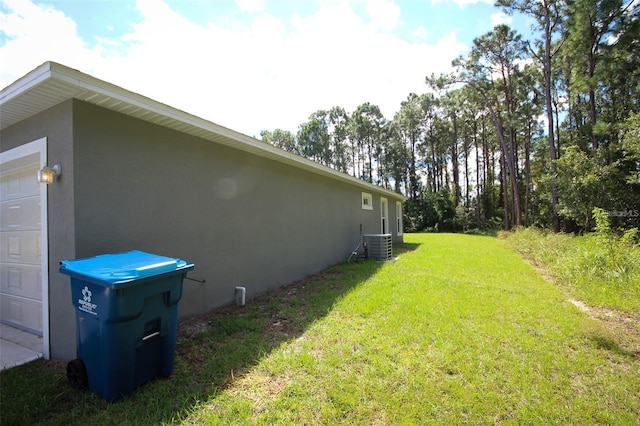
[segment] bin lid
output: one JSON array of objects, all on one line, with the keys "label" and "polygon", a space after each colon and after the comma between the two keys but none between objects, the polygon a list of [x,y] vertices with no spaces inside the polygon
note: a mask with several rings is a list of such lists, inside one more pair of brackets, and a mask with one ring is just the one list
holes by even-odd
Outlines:
[{"label": "bin lid", "polygon": [[114,284],[128,282],[175,271],[186,269],[192,269],[194,265],[180,259],[165,257],[136,250],[113,254],[104,254],[89,258],[73,260],[62,260],[59,271],[67,275],[76,275],[110,284]]}]

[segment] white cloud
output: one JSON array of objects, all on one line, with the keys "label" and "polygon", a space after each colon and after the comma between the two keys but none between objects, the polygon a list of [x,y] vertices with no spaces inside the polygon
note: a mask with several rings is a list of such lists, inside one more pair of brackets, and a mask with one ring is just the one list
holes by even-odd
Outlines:
[{"label": "white cloud", "polygon": [[514,19],[510,16],[501,11],[496,13],[495,13],[490,16],[491,23],[493,28],[499,25],[505,24],[507,25],[511,25],[513,20]]},{"label": "white cloud", "polygon": [[88,60],[93,61],[97,60],[97,55],[86,47],[82,40],[77,37],[76,24],[62,13],[50,7],[39,7],[26,0],[9,0],[4,2],[4,8],[0,10],[0,35],[4,41],[0,48],[0,86],[4,87],[47,60],[54,60],[67,64],[72,67],[79,68]]},{"label": "white cloud", "polygon": [[424,26],[423,25],[419,25],[413,33],[413,37],[417,39],[423,39],[427,36],[427,32]]},{"label": "white cloud", "polygon": [[489,4],[493,4],[495,2],[492,0],[431,0],[431,3],[434,4],[452,2],[456,4],[461,8],[474,4],[483,3]]},{"label": "white cloud", "polygon": [[236,3],[242,12],[258,12],[264,9],[264,0],[235,0]]},{"label": "white cloud", "polygon": [[[159,0],[139,0],[137,4],[141,18],[130,27],[131,31],[120,38],[99,39],[96,47],[89,49],[77,35],[75,23],[60,12],[23,1],[4,2],[14,12],[0,16],[1,29],[12,38],[0,47],[1,74],[0,86],[5,86],[46,60],[54,60],[159,101],[252,136],[258,136],[261,130],[279,127],[293,131],[314,111],[338,105],[350,111],[365,102],[376,103],[389,120],[409,93],[426,91],[425,76],[432,73],[447,72],[452,60],[467,48],[452,34],[445,35],[434,45],[404,41],[388,31],[398,18],[382,21],[358,16],[346,1],[323,2],[314,15],[278,18],[263,12],[247,21],[228,21],[223,25],[199,25],[180,15]],[[55,37],[44,28],[56,28]]]},{"label": "white cloud", "polygon": [[527,66],[536,64],[536,61],[532,58],[528,58],[524,59],[515,59],[514,61],[514,65],[520,70],[524,70]]},{"label": "white cloud", "polygon": [[400,21],[401,10],[395,3],[385,0],[369,0],[366,4],[366,10],[372,20],[370,22],[373,27],[388,31],[394,30]]}]

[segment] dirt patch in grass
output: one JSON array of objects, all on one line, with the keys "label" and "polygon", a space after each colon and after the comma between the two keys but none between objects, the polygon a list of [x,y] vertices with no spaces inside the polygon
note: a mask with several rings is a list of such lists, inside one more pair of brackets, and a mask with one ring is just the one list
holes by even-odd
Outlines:
[{"label": "dirt patch in grass", "polygon": [[269,404],[277,399],[290,383],[290,377],[271,375],[259,370],[251,372],[235,381],[234,386],[229,389],[229,394],[237,398],[243,398],[251,402],[252,409],[254,416],[262,413]]},{"label": "dirt patch in grass", "polygon": [[640,316],[607,309],[591,307],[579,300],[573,299],[567,300],[579,309],[587,314],[592,319],[596,320],[615,336],[622,349],[630,355],[636,358],[640,358]]},{"label": "dirt patch in grass", "polygon": [[230,306],[184,320],[178,324],[177,339],[187,344],[178,345],[177,351],[182,357],[190,358],[189,353],[196,348],[187,342],[191,339],[209,331],[215,326],[227,319],[248,317],[260,327],[261,336],[265,341],[278,342],[300,334],[306,324],[302,316],[315,302],[306,300],[321,291],[326,290],[337,292],[344,286],[343,273],[336,271],[324,271],[252,298],[246,301],[246,306]]},{"label": "dirt patch in grass", "polygon": [[[615,337],[624,352],[636,358],[640,358],[640,315],[633,315],[629,313],[602,308],[591,307],[582,301],[570,298],[567,301],[575,306],[580,310],[599,323]],[[552,284],[556,283],[555,279],[547,268],[530,259],[523,257],[526,262],[533,267],[540,276],[548,282]]]}]

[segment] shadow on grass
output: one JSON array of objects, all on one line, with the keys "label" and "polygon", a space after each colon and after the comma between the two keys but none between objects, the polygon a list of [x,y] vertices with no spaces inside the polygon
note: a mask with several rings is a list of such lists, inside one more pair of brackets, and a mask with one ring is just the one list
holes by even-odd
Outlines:
[{"label": "shadow on grass", "polygon": [[499,230],[491,229],[482,230],[476,229],[472,229],[470,230],[459,232],[455,232],[457,233],[470,236],[495,237],[498,237],[499,233],[503,231]]},{"label": "shadow on grass", "polygon": [[593,341],[597,348],[602,349],[613,352],[613,353],[627,357],[632,358],[640,359],[640,351],[634,351],[626,349],[623,347],[616,341],[613,338],[600,335],[594,335],[589,338]]},{"label": "shadow on grass", "polygon": [[393,249],[394,255],[396,255],[400,254],[417,250],[420,247],[421,243],[402,243],[400,244],[394,244]]},{"label": "shadow on grass", "polygon": [[[67,383],[65,363],[42,360],[1,372],[2,424],[86,424],[89,419],[91,424],[157,424],[174,422],[185,418],[202,403],[215,400],[216,396],[244,373],[260,362],[262,358],[283,344],[301,336],[311,324],[323,318],[342,297],[372,276],[383,266],[383,262],[365,261],[335,266],[315,275],[247,301],[246,307],[234,306],[178,324],[174,372],[170,378],[153,380],[137,389],[128,399],[110,405],[92,392],[75,390]],[[415,250],[419,244],[404,244],[397,246],[397,252]]]}]

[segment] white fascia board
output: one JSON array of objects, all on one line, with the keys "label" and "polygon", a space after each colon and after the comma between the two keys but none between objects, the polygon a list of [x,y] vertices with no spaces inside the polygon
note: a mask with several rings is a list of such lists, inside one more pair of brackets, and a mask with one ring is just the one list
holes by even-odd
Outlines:
[{"label": "white fascia board", "polygon": [[154,114],[158,117],[165,117],[196,129],[203,130],[210,134],[216,142],[260,156],[291,165],[298,168],[335,179],[396,198],[407,200],[405,196],[369,183],[276,147],[269,144],[167,105],[79,71],[54,62],[46,62],[2,91],[0,98],[0,105],[18,95],[50,80],[65,83],[76,89],[78,93],[69,97],[77,96],[81,93],[101,95]]},{"label": "white fascia board", "polygon": [[1,105],[9,101],[15,97],[32,88],[48,80],[51,76],[50,67],[50,63],[46,62],[28,73],[0,91],[0,105]]}]

